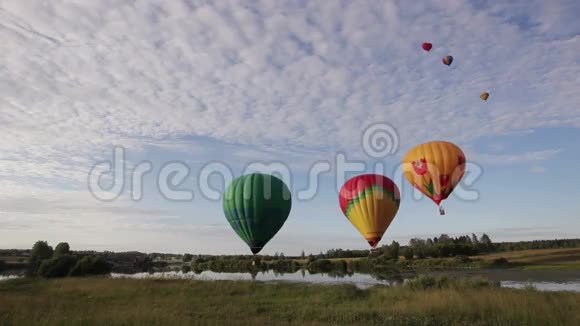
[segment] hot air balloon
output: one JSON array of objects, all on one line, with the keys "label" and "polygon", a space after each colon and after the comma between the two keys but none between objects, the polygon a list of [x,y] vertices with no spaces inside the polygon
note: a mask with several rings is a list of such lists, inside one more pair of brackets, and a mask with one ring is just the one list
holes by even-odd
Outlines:
[{"label": "hot air balloon", "polygon": [[416,188],[436,203],[439,207],[441,216],[446,213],[440,203],[448,197],[464,175],[466,158],[461,149],[456,145],[450,142],[444,141],[430,141],[416,146],[407,152],[403,159],[403,169],[406,179]]},{"label": "hot air balloon", "polygon": [[226,190],[223,202],[223,209],[228,222],[242,240],[249,246],[252,253],[257,255],[281,228],[287,219],[291,209],[291,196],[289,190],[283,181],[272,175],[254,173],[234,179]]},{"label": "hot air balloon", "polygon": [[485,101],[488,99],[489,95],[489,93],[487,92],[483,92],[480,94],[480,98]]},{"label": "hot air balloon", "polygon": [[445,56],[442,60],[444,64],[450,66],[453,61],[453,57],[451,56]]},{"label": "hot air balloon", "polygon": [[394,218],[398,210],[400,202],[400,195],[398,187],[388,178],[384,176],[376,174],[364,174],[349,179],[342,187],[339,194],[339,203],[343,213],[368,242],[372,248],[375,248],[386,230]]},{"label": "hot air balloon", "polygon": [[423,43],[422,42],[422,47],[425,51],[429,52],[431,50],[432,46],[432,44],[427,42]]}]

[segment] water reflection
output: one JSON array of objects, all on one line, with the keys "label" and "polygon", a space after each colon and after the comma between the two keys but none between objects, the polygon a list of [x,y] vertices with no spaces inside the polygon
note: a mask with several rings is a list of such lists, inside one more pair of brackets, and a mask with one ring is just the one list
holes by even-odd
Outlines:
[{"label": "water reflection", "polygon": [[0,275],[0,281],[4,281],[14,279],[20,278],[23,276],[17,275]]},{"label": "water reflection", "polygon": [[[127,274],[111,274],[115,278],[127,277],[132,278],[173,278],[199,280],[251,280],[267,282],[299,282],[332,284],[343,283],[354,284],[362,289],[378,284],[393,286],[402,284],[405,280],[416,276],[416,273],[404,273],[398,272],[394,273],[372,274],[334,272],[324,273],[310,272],[304,269],[294,273],[283,273],[271,271],[266,271],[247,273],[221,273],[206,271],[200,273],[192,272],[184,273],[176,271],[167,272]],[[451,278],[481,276],[493,281],[499,281],[501,286],[515,288],[528,288],[532,286],[539,290],[554,291],[559,291],[563,290],[580,292],[580,274],[563,272],[564,273],[544,273],[540,272],[522,273],[524,271],[487,271],[481,270],[476,272],[461,272],[453,271],[445,272],[441,271],[422,274],[437,275],[445,275]]]},{"label": "water reflection", "polygon": [[[223,273],[195,270],[180,269],[171,271],[157,272],[152,271],[148,272],[131,274],[123,274],[115,273],[111,274],[111,278],[156,278],[206,280],[250,280],[268,282],[296,282],[334,284],[346,283],[355,285],[360,288],[366,288],[379,284],[393,286],[402,284],[405,280],[416,276],[417,272],[405,272],[393,271],[371,274],[355,273],[347,271],[317,272],[305,270],[289,273],[270,271],[254,271],[246,273]],[[499,281],[501,286],[520,289],[533,287],[538,290],[551,291],[569,291],[580,292],[580,274],[576,271],[533,271],[511,270],[475,270],[471,271],[444,271],[420,272],[423,274],[437,276],[445,275],[450,278],[459,278],[479,276],[494,281]],[[0,275],[0,281],[4,281],[22,277],[21,275]]]}]

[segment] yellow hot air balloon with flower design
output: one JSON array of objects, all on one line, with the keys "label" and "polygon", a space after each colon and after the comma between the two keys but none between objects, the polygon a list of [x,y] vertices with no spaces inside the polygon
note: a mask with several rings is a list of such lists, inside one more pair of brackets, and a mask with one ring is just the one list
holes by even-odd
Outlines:
[{"label": "yellow hot air balloon with flower design", "polygon": [[394,218],[399,208],[400,202],[400,195],[399,190],[395,183],[390,179],[382,175],[376,174],[364,174],[350,178],[341,188],[339,195],[339,201],[341,209],[346,217],[368,242],[372,248],[376,247]]},{"label": "yellow hot air balloon with flower design", "polygon": [[441,202],[448,198],[465,173],[466,158],[462,150],[456,145],[447,141],[432,141],[415,146],[407,152],[403,159],[403,169],[405,177],[413,186],[431,199],[439,206],[441,215],[445,214]]}]

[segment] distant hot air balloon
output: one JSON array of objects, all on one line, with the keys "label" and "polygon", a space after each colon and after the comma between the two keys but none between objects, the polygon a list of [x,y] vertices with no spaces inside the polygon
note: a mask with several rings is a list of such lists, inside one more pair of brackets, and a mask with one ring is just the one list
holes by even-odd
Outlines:
[{"label": "distant hot air balloon", "polygon": [[234,179],[226,190],[223,202],[223,209],[228,222],[242,240],[246,242],[253,254],[257,254],[275,235],[281,228],[287,219],[291,209],[291,196],[289,190],[283,181],[272,175],[254,173]]},{"label": "distant hot air balloon", "polygon": [[431,50],[432,46],[432,44],[427,42],[423,43],[422,42],[422,47],[425,51],[429,52]]},{"label": "distant hot air balloon", "polygon": [[485,101],[488,99],[489,95],[489,93],[487,92],[483,92],[480,94],[480,98]]},{"label": "distant hot air balloon", "polygon": [[406,179],[416,188],[435,202],[440,208],[440,214],[444,215],[445,213],[440,203],[449,196],[457,184],[459,183],[465,172],[465,155],[459,147],[452,143],[445,141],[430,141],[416,146],[407,152],[403,159],[403,169]]},{"label": "distant hot air balloon", "polygon": [[370,244],[372,248],[375,248],[386,230],[394,218],[398,210],[400,202],[400,195],[399,190],[395,183],[388,178],[384,176],[376,174],[364,174],[349,179],[342,187],[340,191],[339,198],[340,207],[347,218]]},{"label": "distant hot air balloon", "polygon": [[450,66],[453,61],[453,57],[451,56],[445,56],[442,60],[444,64]]}]

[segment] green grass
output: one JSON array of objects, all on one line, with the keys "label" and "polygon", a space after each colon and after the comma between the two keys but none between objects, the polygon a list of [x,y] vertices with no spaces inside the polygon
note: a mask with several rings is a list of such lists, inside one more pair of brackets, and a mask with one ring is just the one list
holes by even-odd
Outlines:
[{"label": "green grass", "polygon": [[468,289],[500,287],[500,282],[494,282],[481,277],[454,279],[449,279],[448,277],[444,276],[437,277],[425,275],[420,275],[415,278],[409,280],[403,285],[407,288],[415,290],[442,289],[450,288],[464,290]]},{"label": "green grass", "polygon": [[449,281],[436,280],[436,284],[448,285],[433,287],[430,280],[419,281],[421,286],[384,287],[377,286],[367,290],[358,289],[352,285],[274,284],[246,281],[141,280],[96,278],[69,278],[54,280],[40,280],[20,279],[0,283],[0,325],[119,325],[136,324],[159,325],[182,325],[201,324],[205,325],[276,324],[315,325],[339,324],[366,325],[580,325],[580,294],[567,292],[550,293],[530,290],[502,289],[478,281],[455,286]]},{"label": "green grass", "polygon": [[561,263],[576,262],[580,261],[580,248],[563,248],[559,249],[534,249],[518,251],[502,252],[471,257],[486,260],[493,260],[502,257],[507,259],[511,262],[531,264],[556,264]]},{"label": "green grass", "polygon": [[494,259],[503,258],[507,259],[512,265],[516,265],[518,269],[533,270],[580,270],[580,248],[563,248],[559,249],[534,249],[518,251],[504,252],[490,254],[470,257],[476,259],[484,261],[493,261]]},{"label": "green grass", "polygon": [[577,262],[567,262],[555,263],[539,265],[527,265],[522,267],[522,269],[527,270],[580,270],[580,261],[575,261]]}]

